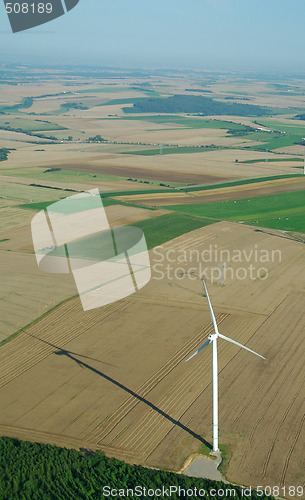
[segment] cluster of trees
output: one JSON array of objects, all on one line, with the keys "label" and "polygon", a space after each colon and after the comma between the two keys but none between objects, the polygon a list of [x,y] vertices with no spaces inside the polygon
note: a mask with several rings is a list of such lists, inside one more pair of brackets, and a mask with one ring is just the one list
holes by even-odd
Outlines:
[{"label": "cluster of trees", "polygon": [[233,129],[228,128],[228,132],[227,133],[232,136],[244,136],[244,135],[255,131],[252,127],[244,125],[243,127],[242,124],[240,129],[236,128],[231,128]]},{"label": "cluster of trees", "polygon": [[97,135],[93,137],[89,137],[86,141],[86,143],[95,142],[99,143],[104,142],[105,142],[107,141],[100,136],[101,135]]},{"label": "cluster of trees", "polygon": [[236,97],[228,96],[223,99],[228,100],[235,100],[250,101],[251,99],[247,97]]},{"label": "cluster of trees", "polygon": [[43,171],[45,172],[42,173],[48,173],[52,172],[61,171],[62,169],[58,167],[59,168],[55,167],[51,167],[53,168],[49,168]]},{"label": "cluster of trees", "polygon": [[[228,488],[228,485],[207,480],[193,478],[164,471],[147,469],[140,466],[132,466],[115,459],[108,458],[101,452],[96,453],[87,451],[79,452],[74,450],[62,449],[54,446],[20,441],[16,439],[0,438],[0,498],[14,500],[48,500],[67,499],[71,500],[94,499],[107,498],[103,493],[103,487],[108,486],[117,490],[121,489],[134,488],[138,485],[150,489],[175,486],[187,489],[191,488],[204,489],[207,493],[213,489]],[[241,488],[235,487],[236,493],[235,498],[243,498]],[[177,494],[172,494],[171,499],[188,498]],[[251,498],[260,498],[254,492]],[[204,498],[216,498],[207,494]],[[117,496],[108,498],[122,498]],[[158,498],[154,496],[150,498]]]},{"label": "cluster of trees", "polygon": [[[127,178],[127,181],[131,181],[140,183],[149,184],[155,185],[154,183],[147,180],[140,180],[136,178],[135,179],[133,178]],[[172,187],[168,184],[166,184],[161,182],[160,184],[159,182],[159,186],[166,187]]]},{"label": "cluster of trees", "polygon": [[127,178],[127,181],[131,181],[141,183],[149,184],[153,184],[146,180],[139,180],[135,178],[136,179],[131,178]]},{"label": "cluster of trees", "polygon": [[261,116],[270,114],[271,110],[272,109],[255,105],[236,103],[232,103],[216,101],[210,98],[202,96],[186,95],[176,95],[166,98],[157,98],[140,100],[134,103],[132,107],[123,107],[125,113],[200,113],[205,116],[222,115],[249,116]]},{"label": "cluster of trees", "polygon": [[10,151],[9,150],[5,148],[1,148],[0,151],[0,161],[4,161],[8,159],[8,155]]},{"label": "cluster of trees", "polygon": [[85,110],[90,109],[86,106],[82,104],[84,103],[70,102],[65,103],[61,104],[61,108],[63,108],[67,110],[72,109]]}]

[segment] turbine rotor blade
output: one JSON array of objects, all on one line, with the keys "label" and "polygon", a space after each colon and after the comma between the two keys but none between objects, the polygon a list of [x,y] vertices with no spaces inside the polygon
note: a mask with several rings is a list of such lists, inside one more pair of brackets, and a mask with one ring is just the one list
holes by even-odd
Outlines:
[{"label": "turbine rotor blade", "polygon": [[219,333],[218,336],[223,339],[238,346],[239,347],[244,349],[254,354],[263,359],[267,359],[256,352],[237,342]]},{"label": "turbine rotor blade", "polygon": [[187,362],[195,356],[202,350],[212,342],[209,340],[207,340],[198,350],[189,357],[186,361]]},{"label": "turbine rotor blade", "polygon": [[214,312],[212,306],[207,289],[204,279],[202,279],[204,288],[208,303],[210,314],[214,329],[215,333],[217,334],[219,333],[217,324]]}]

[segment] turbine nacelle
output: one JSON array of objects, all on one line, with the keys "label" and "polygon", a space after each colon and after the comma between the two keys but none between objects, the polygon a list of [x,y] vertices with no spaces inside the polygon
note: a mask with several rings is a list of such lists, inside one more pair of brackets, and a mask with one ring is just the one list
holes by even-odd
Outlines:
[{"label": "turbine nacelle", "polygon": [[219,333],[218,327],[215,316],[209,296],[206,285],[204,280],[202,280],[204,288],[208,303],[209,309],[210,314],[214,330],[215,332],[209,335],[206,342],[193,354],[185,361],[188,361],[196,355],[202,350],[206,347],[212,342],[220,338],[248,351],[263,359],[266,359],[256,352],[250,349],[242,344]]}]

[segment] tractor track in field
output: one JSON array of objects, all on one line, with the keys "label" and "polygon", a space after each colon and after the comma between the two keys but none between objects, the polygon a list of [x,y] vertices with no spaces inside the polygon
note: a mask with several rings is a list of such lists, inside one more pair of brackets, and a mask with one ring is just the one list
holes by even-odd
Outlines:
[{"label": "tractor track in field", "polygon": [[[158,430],[158,441],[160,442],[168,433],[175,424],[175,421],[170,421],[163,416],[170,416],[173,420],[180,421],[181,417],[190,407],[193,403],[194,399],[194,392],[191,392],[188,399],[186,388],[191,385],[193,381],[203,378],[210,370],[210,364],[195,364],[187,378],[178,379],[175,385],[171,387],[169,395],[163,395],[161,399],[153,404],[161,411],[159,412],[152,409],[146,413],[143,419],[132,418],[134,422],[137,422],[130,433],[126,434],[122,431],[109,442],[113,446],[115,442],[119,447],[127,447],[132,449],[145,451],[145,455],[149,456],[156,445],[156,427]],[[222,351],[225,358],[228,350],[231,348],[229,344],[223,344]],[[206,390],[206,386],[204,389],[200,389],[196,399]],[[214,328],[210,325],[210,332]]]},{"label": "tractor track in field", "polygon": [[[81,321],[75,322],[73,314],[79,310],[79,299],[77,298],[70,302],[65,304],[57,310],[53,311],[38,323],[21,332],[18,336],[10,342],[4,345],[0,350],[0,364],[1,368],[0,381],[0,387],[2,387],[44,359],[58,349],[83,334],[84,330],[94,325],[120,309],[127,304],[127,301],[113,304],[107,307],[102,315],[95,314],[89,319],[87,314]],[[49,334],[57,323],[62,324],[66,323],[65,328],[61,327],[54,333]],[[70,320],[62,322],[68,315]]]},{"label": "tractor track in field", "polygon": [[[160,414],[152,408],[146,414],[134,427],[132,431],[122,439],[118,439],[119,446],[125,447],[137,450],[141,449],[145,450],[146,455],[150,454],[151,446],[156,442],[156,427],[158,430],[158,441],[160,442],[163,438],[163,430],[167,427],[172,427],[175,423],[175,420],[179,421],[181,414],[189,408],[193,401],[194,395],[192,392],[189,398],[185,398],[185,386],[190,385],[190,379],[184,378],[182,382],[179,379],[173,388],[172,386],[169,397],[163,396],[160,402],[154,404],[160,410]],[[197,378],[203,372],[211,371],[209,366],[196,365],[191,374],[192,379]],[[167,415],[174,420],[173,422],[165,419],[163,414]],[[110,443],[112,446],[117,440],[117,436]],[[200,393],[203,391],[200,388]],[[170,416],[175,415],[175,417]]]},{"label": "tractor track in field", "polygon": [[[233,421],[233,423],[235,426],[242,415],[247,409],[251,404],[251,400],[249,400],[247,404],[242,408]],[[265,326],[269,319],[269,315],[263,322],[262,324],[258,326],[257,330],[253,333],[253,337],[255,335],[256,331]],[[255,392],[256,393],[260,393],[261,389],[267,385],[263,382],[262,381],[260,385],[256,387]],[[278,310],[284,305],[287,300],[287,296],[286,295],[280,304],[279,304],[277,308]],[[281,387],[277,389],[276,393],[279,393],[281,389]],[[250,438],[254,435],[251,432]],[[259,422],[257,422],[255,427],[258,427],[257,426]],[[293,371],[293,367],[292,370],[290,371]],[[272,383],[269,384],[272,385]]]},{"label": "tractor track in field", "polygon": [[144,458],[142,454],[137,454],[132,451],[120,449],[112,446],[106,445],[100,446],[95,443],[81,440],[60,434],[59,435],[52,433],[41,431],[36,431],[29,429],[16,426],[8,426],[0,424],[0,433],[2,437],[8,437],[17,438],[23,440],[30,440],[30,441],[50,444],[51,443],[58,446],[82,450],[90,450],[94,451],[101,450],[108,456],[117,458],[123,460],[141,462],[143,462]]},{"label": "tractor track in field", "polygon": [[[170,359],[151,377],[136,391],[137,396],[144,398],[162,380],[181,362],[188,353],[195,349],[202,338],[202,336],[211,332],[211,325],[208,325],[202,329]],[[99,442],[107,437],[119,423],[140,401],[133,396],[130,396],[121,406],[99,424],[95,429],[85,436],[85,439],[89,438]],[[220,323],[229,315],[225,313],[218,314],[218,322]],[[102,426],[106,423],[105,427]]]},{"label": "tractor track in field", "polygon": [[280,482],[281,485],[284,485],[287,472],[291,456],[298,440],[302,430],[305,420],[305,415],[304,413],[300,423],[293,441],[288,452],[285,462],[282,472]]},{"label": "tractor track in field", "polygon": [[[273,440],[273,442],[270,447],[267,454],[266,459],[263,466],[262,477],[265,478],[266,476],[267,470],[271,456],[273,450],[278,436],[280,432],[280,430],[287,417],[303,388],[303,382],[301,382],[298,391],[297,391],[288,407],[286,409],[280,421],[277,426],[275,434]],[[278,393],[280,392],[280,388],[277,392]],[[294,442],[293,447],[296,446]],[[291,454],[289,449],[288,455],[290,452],[290,456]],[[304,419],[304,415],[302,420],[303,421]],[[285,469],[287,470],[288,465]]]}]

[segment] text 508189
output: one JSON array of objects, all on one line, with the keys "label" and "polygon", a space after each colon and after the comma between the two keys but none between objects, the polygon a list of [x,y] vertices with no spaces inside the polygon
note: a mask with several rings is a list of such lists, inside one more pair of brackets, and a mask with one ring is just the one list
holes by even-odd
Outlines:
[{"label": "text 508189", "polygon": [[37,4],[38,3],[18,2],[6,2],[6,10],[8,14],[13,14],[11,13],[18,14],[52,14],[53,6],[51,2],[45,4],[41,2]]}]

